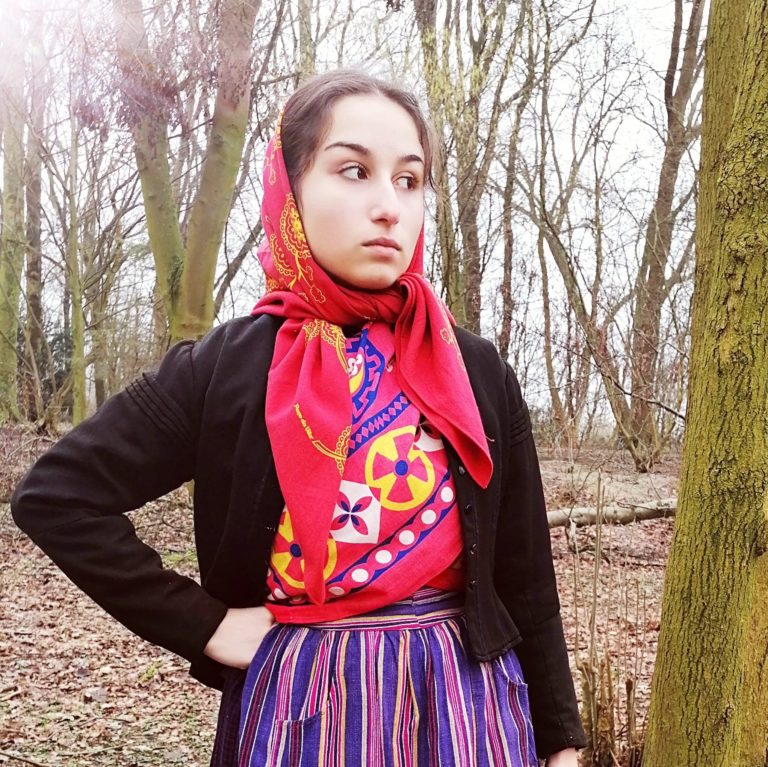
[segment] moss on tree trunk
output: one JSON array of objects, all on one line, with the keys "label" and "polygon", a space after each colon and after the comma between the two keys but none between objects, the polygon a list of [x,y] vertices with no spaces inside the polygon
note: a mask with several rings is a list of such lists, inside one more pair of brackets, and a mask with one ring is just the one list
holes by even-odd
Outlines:
[{"label": "moss on tree trunk", "polygon": [[768,547],[766,504],[768,477],[768,135],[768,41],[764,38],[768,0],[714,0],[711,11],[705,84],[700,207],[698,213],[698,261],[696,275],[688,414],[675,534],[667,570],[662,611],[662,621],[643,761],[644,767],[762,767],[765,763],[766,718],[765,711],[765,673],[754,673],[760,650],[753,644],[766,630],[755,617],[765,600],[765,552]]}]

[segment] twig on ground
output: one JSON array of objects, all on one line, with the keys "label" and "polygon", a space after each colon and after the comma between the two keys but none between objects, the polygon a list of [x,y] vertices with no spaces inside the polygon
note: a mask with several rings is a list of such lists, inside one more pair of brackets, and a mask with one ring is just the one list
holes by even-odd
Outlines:
[{"label": "twig on ground", "polygon": [[48,767],[50,766],[9,752],[4,751],[0,751],[0,757],[6,757],[25,764],[31,765],[34,767]]}]

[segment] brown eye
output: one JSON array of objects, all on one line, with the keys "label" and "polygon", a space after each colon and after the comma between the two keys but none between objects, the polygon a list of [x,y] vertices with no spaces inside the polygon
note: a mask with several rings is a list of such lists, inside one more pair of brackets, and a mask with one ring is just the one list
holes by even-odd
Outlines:
[{"label": "brown eye", "polygon": [[[358,180],[362,180],[366,174],[365,170],[362,166],[358,164],[354,164],[341,169],[340,173],[346,177],[351,179]],[[350,171],[354,172],[354,176],[349,174]]]}]

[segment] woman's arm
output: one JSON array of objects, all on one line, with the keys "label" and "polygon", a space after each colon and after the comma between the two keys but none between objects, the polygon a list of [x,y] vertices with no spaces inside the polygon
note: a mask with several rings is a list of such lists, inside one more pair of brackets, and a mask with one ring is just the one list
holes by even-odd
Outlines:
[{"label": "woman's arm", "polygon": [[546,760],[545,767],[578,767],[578,758],[576,748],[569,748],[550,755]]},{"label": "woman's arm", "polygon": [[537,750],[540,758],[586,746],[586,740],[578,708],[560,614],[560,607],[540,470],[527,407],[512,369],[506,365],[506,387],[510,425],[508,434],[507,459],[502,469],[503,490],[498,522],[494,576],[495,587],[524,640],[515,647],[528,688]]},{"label": "woman's arm", "polygon": [[136,634],[189,659],[198,658],[227,611],[226,605],[210,596],[196,581],[164,568],[159,554],[137,538],[133,525],[124,513],[166,493],[193,477],[196,442],[202,387],[196,385],[193,367],[194,343],[183,341],[170,349],[157,370],[142,375],[42,455],[18,484],[10,501],[14,520],[80,589]]}]

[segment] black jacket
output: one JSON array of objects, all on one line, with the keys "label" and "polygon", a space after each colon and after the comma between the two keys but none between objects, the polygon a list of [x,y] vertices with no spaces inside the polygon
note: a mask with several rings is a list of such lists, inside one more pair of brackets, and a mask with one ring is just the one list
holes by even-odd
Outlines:
[{"label": "black jacket", "polygon": [[[131,631],[192,661],[190,673],[205,684],[222,689],[224,668],[204,655],[202,650],[229,608],[263,604],[267,594],[265,579],[269,555],[283,505],[264,419],[266,380],[280,318],[248,316],[229,321],[213,329],[199,342],[183,341],[170,348],[157,369],[140,376],[41,456],[15,489],[10,505],[16,522],[79,587]],[[563,633],[540,473],[527,410],[516,377],[489,342],[457,327],[456,333],[489,443],[495,473],[484,491],[470,477],[447,442],[446,446],[461,512],[468,571],[465,608],[472,655],[486,661],[515,646],[528,687],[537,748],[540,758],[567,747],[585,745]],[[138,539],[126,513],[168,492],[193,478],[195,538],[202,585],[162,567],[160,556]]]}]

